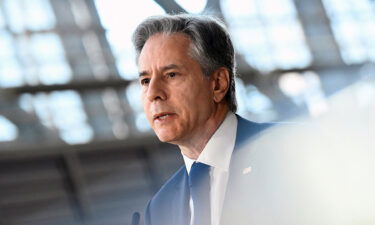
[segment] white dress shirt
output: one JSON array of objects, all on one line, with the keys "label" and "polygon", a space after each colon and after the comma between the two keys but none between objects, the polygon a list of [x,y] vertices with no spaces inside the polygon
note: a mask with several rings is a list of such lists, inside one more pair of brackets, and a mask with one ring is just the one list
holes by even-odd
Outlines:
[{"label": "white dress shirt", "polygon": [[[238,122],[236,116],[231,112],[229,112],[225,119],[210,139],[196,161],[203,163],[210,166],[210,182],[211,216],[212,225],[219,225],[221,216],[226,189],[228,179],[229,169],[231,157],[235,144],[237,125]],[[182,154],[184,159],[185,165],[189,174],[194,160]],[[193,213],[194,206],[191,198],[190,198],[191,220],[192,222],[194,217]]]}]

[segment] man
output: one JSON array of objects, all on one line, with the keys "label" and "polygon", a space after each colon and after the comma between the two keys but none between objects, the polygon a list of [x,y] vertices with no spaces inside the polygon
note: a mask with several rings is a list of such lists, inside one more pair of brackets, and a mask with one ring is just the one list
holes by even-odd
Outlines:
[{"label": "man", "polygon": [[[375,186],[375,182],[366,182],[374,179],[358,179],[370,175],[363,162],[351,160],[362,156],[346,148],[347,144],[342,144],[343,139],[335,136],[335,129],[312,119],[308,125],[276,126],[266,129],[267,125],[255,124],[236,115],[235,85],[234,81],[235,65],[233,45],[223,24],[217,20],[209,17],[186,15],[166,15],[147,19],[138,26],[133,37],[137,55],[143,104],[149,122],[159,139],[179,146],[185,163],[166,183],[152,199],[146,209],[145,221],[147,225],[243,225],[251,224],[260,225],[314,225],[373,224],[375,212],[371,206],[375,201],[375,195],[368,191],[363,191]],[[356,149],[361,145],[355,143]]]},{"label": "man", "polygon": [[[261,130],[263,126],[245,120],[234,114],[236,110],[235,87],[235,64],[233,44],[223,24],[216,19],[203,16],[181,15],[168,15],[149,18],[139,25],[133,36],[139,70],[139,78],[142,89],[143,104],[149,123],[161,141],[179,145],[185,164],[161,189],[149,203],[146,213],[146,224],[158,225],[179,224],[212,224],[219,225],[221,218],[229,172],[232,153],[235,147],[243,139]],[[208,166],[208,191],[196,201],[190,190],[184,186],[194,163],[199,161],[201,165]],[[203,203],[198,202],[204,198]]]}]

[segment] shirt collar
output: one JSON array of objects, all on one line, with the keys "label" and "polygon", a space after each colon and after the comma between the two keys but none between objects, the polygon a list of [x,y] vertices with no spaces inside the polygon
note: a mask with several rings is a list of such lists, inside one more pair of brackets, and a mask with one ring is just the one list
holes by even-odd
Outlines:
[{"label": "shirt collar", "polygon": [[[200,162],[215,168],[218,168],[227,172],[229,169],[230,161],[231,157],[235,144],[237,125],[238,122],[236,116],[232,112],[228,112],[227,116],[219,127],[215,132],[206,145],[196,161]],[[189,173],[194,160],[189,158],[182,154],[188,173]]]}]

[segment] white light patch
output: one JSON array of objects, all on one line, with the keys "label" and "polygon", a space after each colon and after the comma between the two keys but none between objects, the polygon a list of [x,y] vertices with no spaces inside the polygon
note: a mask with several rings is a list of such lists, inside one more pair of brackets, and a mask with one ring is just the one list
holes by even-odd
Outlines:
[{"label": "white light patch", "polygon": [[203,11],[207,2],[206,0],[176,0],[177,3],[187,11],[191,13],[199,13]]},{"label": "white light patch", "polygon": [[2,116],[0,116],[0,142],[11,141],[15,140],[18,136],[18,128],[10,121],[6,118]]},{"label": "white light patch", "polygon": [[242,172],[243,175],[249,174],[252,170],[252,167],[250,166],[245,168],[244,168]]}]

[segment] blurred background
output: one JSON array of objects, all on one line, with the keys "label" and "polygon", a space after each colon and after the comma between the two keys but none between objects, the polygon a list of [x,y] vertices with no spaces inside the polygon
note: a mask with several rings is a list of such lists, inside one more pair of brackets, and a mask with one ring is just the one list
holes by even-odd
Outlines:
[{"label": "blurred background", "polygon": [[[333,118],[349,111],[348,121],[355,119],[357,109],[370,111],[361,118],[364,125],[370,120],[375,124],[375,44],[375,0],[139,0],[135,1],[107,0],[0,0],[0,225],[94,225],[98,224],[115,225],[129,224],[133,211],[142,211],[147,202],[164,181],[182,164],[179,150],[171,145],[160,143],[150,129],[141,106],[134,51],[131,42],[131,35],[136,26],[145,18],[152,15],[183,12],[214,15],[224,20],[232,36],[237,53],[238,75],[237,84],[238,114],[248,119],[259,122],[286,121],[302,115],[312,118],[319,118],[331,112]],[[346,98],[336,98],[341,102],[333,104],[329,98],[345,90]],[[348,100],[349,105],[338,110],[332,109],[335,104],[345,106]],[[352,90],[348,96],[347,90]]]}]

